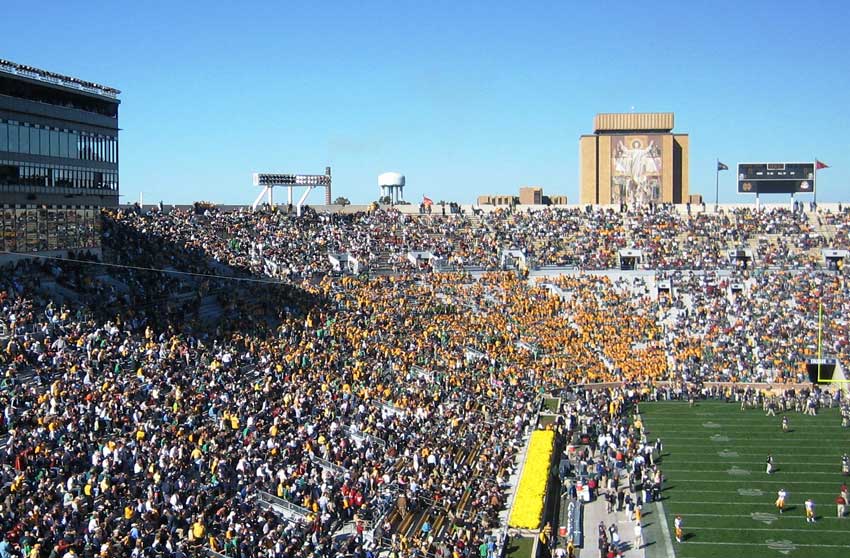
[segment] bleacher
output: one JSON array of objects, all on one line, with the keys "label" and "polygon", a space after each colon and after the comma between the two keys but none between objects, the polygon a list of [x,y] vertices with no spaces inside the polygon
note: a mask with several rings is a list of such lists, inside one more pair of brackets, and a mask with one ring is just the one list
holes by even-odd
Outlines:
[{"label": "bleacher", "polygon": [[[9,381],[29,383],[22,391],[25,432],[49,447],[56,441],[35,429],[32,410],[50,399],[53,380],[72,397],[88,393],[139,396],[109,410],[118,426],[136,410],[147,413],[135,444],[150,447],[152,435],[178,437],[177,428],[213,434],[224,443],[202,451],[227,461],[245,460],[239,475],[228,462],[223,480],[207,476],[200,492],[222,510],[243,494],[233,486],[247,486],[251,520],[281,518],[280,526],[309,523],[325,535],[357,532],[354,515],[385,543],[402,537],[428,554],[466,528],[479,537],[496,522],[494,513],[502,504],[500,489],[528,419],[520,416],[541,385],[572,385],[581,381],[643,382],[681,379],[684,368],[696,378],[785,381],[794,377],[793,359],[811,349],[814,333],[805,321],[817,306],[817,292],[827,278],[827,317],[837,324],[824,330],[824,345],[846,357],[846,332],[835,318],[846,314],[846,295],[835,271],[808,273],[804,266],[787,273],[778,266],[801,265],[824,245],[819,240],[809,244],[792,230],[800,224],[783,213],[776,221],[791,232],[768,232],[763,217],[731,220],[743,227],[733,235],[714,231],[700,237],[673,216],[663,215],[657,220],[694,253],[706,249],[716,257],[733,247],[752,251],[759,273],[743,273],[724,261],[709,290],[703,276],[642,270],[643,274],[565,274],[543,288],[518,279],[514,273],[483,274],[474,282],[468,275],[408,274],[372,279],[326,277],[306,282],[298,303],[280,293],[280,298],[187,280],[185,289],[164,274],[146,282],[126,270],[92,281],[92,273],[69,271],[38,295],[50,300],[65,292],[93,310],[51,330],[43,310],[32,317],[18,309],[0,334],[54,342],[64,326],[74,342],[67,350],[20,343],[8,349]],[[616,262],[616,248],[626,242],[639,246],[650,267],[661,262],[678,270],[679,246],[669,250],[652,238],[653,217],[635,216],[635,230],[621,230],[622,215],[596,216],[606,231],[582,267]],[[596,223],[578,214],[552,214],[547,217],[473,219],[496,237],[515,226],[534,241],[528,251],[555,248],[541,259],[565,257],[563,237],[540,243],[539,227]],[[197,251],[176,251],[181,256],[142,252],[145,264],[207,271]],[[318,499],[326,491],[340,504],[362,487],[363,506],[334,513],[326,525],[317,524]],[[138,283],[149,296],[128,303],[104,298]],[[401,250],[384,252],[386,264],[408,271]],[[18,453],[31,452],[30,439],[25,435],[7,442]],[[766,255],[792,235],[774,270]],[[509,446],[496,455],[490,446],[494,430]],[[804,340],[792,345],[783,331],[790,323]],[[500,252],[478,253],[478,264],[491,265]],[[100,374],[116,389],[102,388],[85,374]],[[228,525],[211,518],[210,529],[220,538]],[[657,296],[655,280],[671,284],[669,296]],[[437,242],[435,230],[422,224],[425,240]],[[215,257],[238,262],[230,246]],[[208,460],[196,464],[198,475],[209,475]],[[161,305],[170,316],[160,325],[155,321]],[[424,464],[426,447],[438,462]],[[578,260],[591,252],[573,246]],[[112,437],[129,437],[109,424]],[[459,229],[463,235],[476,233],[470,224]],[[155,392],[164,404],[148,405]],[[204,230],[190,229],[201,244]],[[121,328],[109,325],[119,313]],[[66,374],[71,365],[86,372]],[[451,242],[473,242],[456,235]],[[342,486],[341,478],[361,487]],[[399,233],[390,222],[388,236]],[[34,382],[36,369],[45,376]]]}]

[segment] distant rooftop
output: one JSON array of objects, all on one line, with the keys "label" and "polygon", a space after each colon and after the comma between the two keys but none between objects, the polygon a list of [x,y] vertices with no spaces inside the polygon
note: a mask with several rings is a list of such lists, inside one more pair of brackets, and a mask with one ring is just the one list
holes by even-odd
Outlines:
[{"label": "distant rooftop", "polygon": [[674,114],[670,111],[665,113],[600,113],[595,116],[594,121],[594,133],[628,132],[643,131],[657,131],[670,132],[674,126]]},{"label": "distant rooftop", "polygon": [[18,64],[4,59],[0,59],[0,72],[24,77],[42,82],[78,90],[115,99],[121,92],[117,89],[95,83],[29,66]]}]

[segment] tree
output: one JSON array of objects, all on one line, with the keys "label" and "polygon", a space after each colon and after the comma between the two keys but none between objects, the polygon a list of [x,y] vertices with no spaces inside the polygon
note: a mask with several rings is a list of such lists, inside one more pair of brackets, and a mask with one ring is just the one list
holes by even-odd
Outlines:
[{"label": "tree", "polygon": [[333,204],[336,205],[346,206],[351,204],[350,200],[348,198],[342,197],[338,197],[334,200]]},{"label": "tree", "polygon": [[378,199],[378,204],[388,205],[392,203],[392,200],[390,196],[383,196]]}]

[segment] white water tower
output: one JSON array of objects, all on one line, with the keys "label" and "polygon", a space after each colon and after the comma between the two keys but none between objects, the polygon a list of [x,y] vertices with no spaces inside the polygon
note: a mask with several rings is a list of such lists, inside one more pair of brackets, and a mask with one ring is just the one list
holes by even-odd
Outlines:
[{"label": "white water tower", "polygon": [[389,197],[391,205],[403,200],[403,192],[405,184],[405,176],[397,172],[386,172],[378,175],[378,184],[381,197]]}]

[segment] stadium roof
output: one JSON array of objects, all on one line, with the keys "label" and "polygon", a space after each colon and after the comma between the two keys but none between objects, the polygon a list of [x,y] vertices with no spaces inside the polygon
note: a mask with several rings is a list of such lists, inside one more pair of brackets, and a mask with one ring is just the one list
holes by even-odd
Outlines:
[{"label": "stadium roof", "polygon": [[6,73],[31,79],[53,85],[56,85],[84,92],[108,97],[114,99],[122,92],[120,90],[106,86],[57,73],[48,71],[33,67],[20,64],[6,60],[0,58],[0,72]]},{"label": "stadium roof", "polygon": [[640,132],[657,131],[670,132],[674,126],[674,115],[671,111],[663,113],[598,113],[594,119],[594,133],[625,132]]}]

